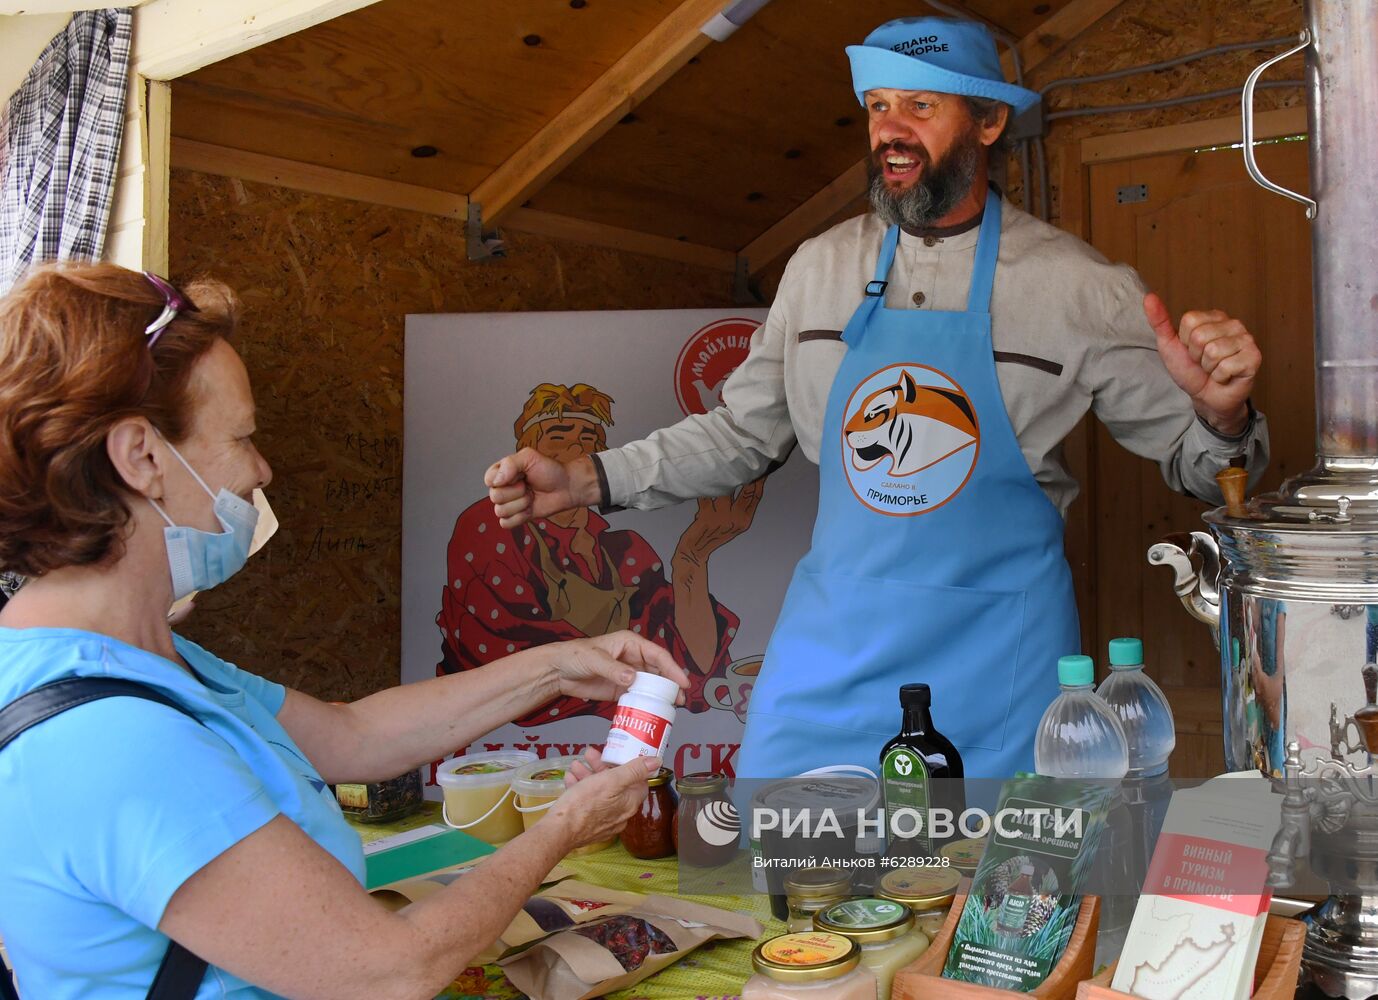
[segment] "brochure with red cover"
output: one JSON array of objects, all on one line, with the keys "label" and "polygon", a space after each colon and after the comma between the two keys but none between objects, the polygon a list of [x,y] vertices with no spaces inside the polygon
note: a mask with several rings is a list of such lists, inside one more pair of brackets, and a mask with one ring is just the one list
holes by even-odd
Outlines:
[{"label": "brochure with red cover", "polygon": [[1244,1000],[1252,994],[1254,971],[1271,895],[1266,885],[1268,851],[1279,825],[1280,799],[1261,775],[1216,778],[1201,787],[1174,792],[1112,984],[1114,989],[1148,1000]]}]

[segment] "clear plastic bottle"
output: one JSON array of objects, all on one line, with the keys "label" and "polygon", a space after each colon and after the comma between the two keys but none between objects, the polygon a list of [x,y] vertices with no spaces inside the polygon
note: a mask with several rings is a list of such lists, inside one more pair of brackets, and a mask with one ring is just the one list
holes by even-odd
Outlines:
[{"label": "clear plastic bottle", "polygon": [[[1144,673],[1142,641],[1123,637],[1109,643],[1111,674],[1099,687],[1097,694],[1111,706],[1121,721],[1127,740],[1129,768],[1122,787],[1124,808],[1111,811],[1111,839],[1120,865],[1106,874],[1111,887],[1102,894],[1102,932],[1098,940],[1097,961],[1112,961],[1124,942],[1132,915],[1132,900],[1127,897],[1128,887],[1143,885],[1173,790],[1167,773],[1168,759],[1175,744],[1175,730],[1171,709],[1161,689]],[[1114,823],[1123,812],[1128,828],[1122,837]],[[1115,893],[1117,884],[1127,887]]]},{"label": "clear plastic bottle", "polygon": [[1115,712],[1125,732],[1128,752],[1128,778],[1146,778],[1162,773],[1168,767],[1168,759],[1175,745],[1175,726],[1170,706],[1162,690],[1144,671],[1143,646],[1141,640],[1134,638],[1117,638],[1109,643],[1110,676],[1098,687],[1097,693]]},{"label": "clear plastic bottle", "polygon": [[[1094,692],[1094,662],[1087,656],[1062,656],[1057,665],[1062,692],[1045,712],[1038,729],[1035,745],[1035,771],[1051,777],[1123,782],[1128,769],[1128,748],[1124,729],[1113,709]],[[1096,963],[1101,964],[1115,960],[1123,947],[1139,884],[1127,881],[1127,847],[1132,841],[1131,820],[1118,789],[1108,808],[1101,845],[1088,883],[1102,899],[1101,931],[1096,944]]]},{"label": "clear plastic bottle", "polygon": [[1061,657],[1058,662],[1058,674],[1062,692],[1045,711],[1038,728],[1035,743],[1035,768],[1038,774],[1052,777],[1109,780],[1117,781],[1124,778],[1128,768],[1127,738],[1118,717],[1108,704],[1096,695],[1094,688],[1094,666],[1090,657],[1079,655]]}]

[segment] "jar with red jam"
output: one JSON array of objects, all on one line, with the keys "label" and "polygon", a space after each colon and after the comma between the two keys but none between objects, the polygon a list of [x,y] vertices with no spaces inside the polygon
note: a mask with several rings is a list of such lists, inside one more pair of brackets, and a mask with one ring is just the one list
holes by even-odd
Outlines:
[{"label": "jar with red jam", "polygon": [[632,816],[622,834],[622,843],[628,853],[637,858],[648,860],[673,856],[676,852],[674,839],[677,807],[677,797],[672,786],[673,774],[670,768],[663,767],[648,780],[649,792],[638,813]]},{"label": "jar with red jam", "polygon": [[[695,867],[713,868],[731,861],[737,850],[737,819],[735,811],[727,795],[727,780],[724,775],[704,772],[681,776],[675,784],[680,798],[677,821],[674,826],[676,847],[682,862]],[[702,830],[721,831],[722,837],[713,836],[713,841],[725,840],[725,843],[711,842],[703,837]]]}]

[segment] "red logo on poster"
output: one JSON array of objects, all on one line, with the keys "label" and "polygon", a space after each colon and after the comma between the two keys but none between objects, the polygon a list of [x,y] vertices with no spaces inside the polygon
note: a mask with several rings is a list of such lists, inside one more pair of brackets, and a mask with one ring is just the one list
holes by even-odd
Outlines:
[{"label": "red logo on poster", "polygon": [[676,363],[674,377],[676,397],[685,414],[705,413],[722,404],[722,387],[729,376],[748,354],[751,335],[760,325],[758,321],[742,318],[726,318],[712,323],[695,332],[682,349]]}]

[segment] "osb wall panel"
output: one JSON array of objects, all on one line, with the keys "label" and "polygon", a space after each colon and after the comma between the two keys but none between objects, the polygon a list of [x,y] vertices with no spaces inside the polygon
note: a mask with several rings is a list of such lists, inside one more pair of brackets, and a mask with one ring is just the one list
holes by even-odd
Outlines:
[{"label": "osb wall panel", "polygon": [[[1058,79],[1093,75],[1166,60],[1221,45],[1297,35],[1303,25],[1301,0],[1128,0],[1069,47],[1038,67],[1031,80],[1036,88]],[[1241,87],[1252,69],[1281,48],[1218,54],[1171,69],[1095,84],[1060,87],[1049,94],[1047,111],[1139,103]],[[1238,97],[1226,98],[1149,111],[1107,114],[1054,121],[1047,139],[1054,219],[1059,214],[1062,162],[1069,145],[1088,137],[1240,115]],[[1256,103],[1260,111],[1305,103],[1301,88],[1259,90]],[[1301,79],[1303,62],[1299,55],[1271,69],[1268,80]]]},{"label": "osb wall panel", "polygon": [[[244,307],[239,349],[251,373],[258,406],[258,445],[275,471],[268,493],[281,522],[280,533],[232,581],[198,598],[196,612],[180,630],[209,649],[256,672],[325,699],[350,700],[396,683],[399,671],[403,330],[407,313],[675,308],[731,305],[730,276],[650,258],[506,231],[509,257],[483,265],[467,262],[463,228],[448,220],[184,171],[173,171],[171,198],[171,269],[176,282],[202,273],[224,280],[240,294]],[[494,441],[495,458],[509,449],[510,441]],[[464,418],[463,398],[456,400],[456,421]]]}]

